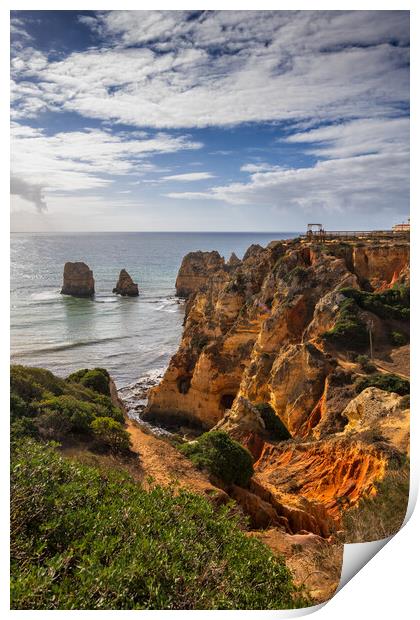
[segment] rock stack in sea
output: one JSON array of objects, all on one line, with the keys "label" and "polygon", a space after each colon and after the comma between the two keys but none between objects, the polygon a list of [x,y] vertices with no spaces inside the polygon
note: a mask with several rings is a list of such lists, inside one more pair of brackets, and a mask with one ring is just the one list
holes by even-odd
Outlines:
[{"label": "rock stack in sea", "polygon": [[70,295],[76,297],[92,297],[95,293],[95,283],[92,270],[83,262],[67,262],[64,267],[63,282],[61,294]]},{"label": "rock stack in sea", "polygon": [[118,281],[112,292],[124,296],[139,296],[138,284],[133,282],[132,278],[125,269],[121,269]]}]

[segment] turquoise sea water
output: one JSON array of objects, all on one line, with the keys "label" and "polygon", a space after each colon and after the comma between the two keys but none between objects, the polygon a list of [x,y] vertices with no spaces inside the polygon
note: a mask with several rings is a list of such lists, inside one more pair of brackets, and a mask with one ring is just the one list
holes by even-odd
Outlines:
[{"label": "turquoise sea water", "polygon": [[[102,366],[108,369],[120,387],[160,372],[166,367],[180,340],[185,305],[175,297],[174,281],[183,256],[193,250],[217,250],[228,259],[232,251],[240,257],[253,242],[264,246],[272,240],[293,237],[298,233],[123,233],[19,234],[11,236],[11,358],[14,363],[46,367],[58,375],[64,376],[82,367]],[[85,261],[94,272],[96,294],[94,299],[78,299],[60,295],[63,268],[65,261]],[[121,268],[125,268],[139,285],[140,294],[139,298],[122,298],[111,293]]]}]

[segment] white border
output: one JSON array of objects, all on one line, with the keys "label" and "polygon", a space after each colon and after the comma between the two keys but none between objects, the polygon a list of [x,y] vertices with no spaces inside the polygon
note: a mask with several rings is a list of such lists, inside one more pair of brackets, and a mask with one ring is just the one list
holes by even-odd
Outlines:
[{"label": "white border", "polygon": [[[388,2],[365,1],[339,3],[333,2],[273,2],[253,3],[248,0],[200,3],[133,1],[92,0],[85,5],[64,0],[59,3],[51,1],[16,0],[3,2],[0,11],[0,46],[1,72],[0,123],[2,140],[0,154],[1,226],[0,263],[2,271],[3,297],[1,307],[1,323],[3,330],[0,372],[0,393],[3,398],[2,416],[1,485],[2,510],[1,514],[2,560],[0,566],[1,608],[5,613],[24,617],[41,612],[31,611],[8,611],[8,480],[7,475],[9,463],[8,438],[8,379],[9,357],[8,337],[9,309],[5,290],[9,272],[9,102],[5,95],[9,88],[9,10],[73,10],[152,9],[175,10],[185,9],[280,10],[312,9],[337,10],[411,10],[411,51],[412,67],[411,106],[411,148],[411,195],[418,197],[419,172],[417,143],[420,135],[417,111],[419,107],[418,86],[418,36],[420,32],[418,14],[415,1]],[[373,616],[385,619],[397,616],[405,619],[416,618],[417,604],[419,549],[418,537],[420,517],[417,509],[413,517],[397,536],[360,572],[324,606],[316,606],[317,618],[342,620]],[[411,452],[411,512],[417,495],[419,473],[417,405],[420,401],[416,381],[412,381],[412,415],[411,428],[414,448]],[[196,618],[216,613],[222,616],[236,614],[259,617],[296,617],[309,609],[295,612],[262,612],[242,611],[188,612]],[[418,221],[415,203],[412,197],[411,221],[412,225],[412,260],[415,275],[419,264]],[[358,558],[360,568],[362,547],[370,544],[346,545],[346,554]],[[89,611],[59,612],[49,611],[48,614],[76,614],[81,617],[93,613],[115,614],[114,611]],[[412,305],[415,318],[418,305],[418,288],[415,276],[412,283]],[[414,351],[418,351],[418,329],[414,320],[410,328]],[[186,612],[156,611],[145,611],[141,614],[182,614]],[[412,356],[412,376],[417,376],[415,361]],[[135,611],[120,611],[123,615],[140,613]],[[381,547],[381,542],[375,548]]]}]

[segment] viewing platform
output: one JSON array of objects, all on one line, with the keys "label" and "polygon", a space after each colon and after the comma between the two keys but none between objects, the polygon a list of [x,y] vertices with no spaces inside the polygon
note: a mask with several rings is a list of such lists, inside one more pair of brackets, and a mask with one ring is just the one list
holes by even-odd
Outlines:
[{"label": "viewing platform", "polygon": [[321,241],[330,240],[353,239],[409,239],[410,235],[410,224],[395,225],[392,230],[325,230],[321,224],[308,224],[308,226],[306,234],[302,234],[301,237],[310,240],[316,240]]}]

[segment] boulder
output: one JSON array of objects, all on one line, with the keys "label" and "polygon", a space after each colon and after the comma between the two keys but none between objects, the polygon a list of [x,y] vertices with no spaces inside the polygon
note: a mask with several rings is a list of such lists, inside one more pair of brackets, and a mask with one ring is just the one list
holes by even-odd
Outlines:
[{"label": "boulder", "polygon": [[131,277],[125,269],[121,269],[118,281],[112,292],[124,296],[139,296],[138,284],[134,283]]},{"label": "boulder", "polygon": [[67,262],[64,267],[63,278],[63,283],[61,291],[61,294],[70,295],[76,297],[92,297],[95,292],[95,283],[92,270],[83,262]]}]

